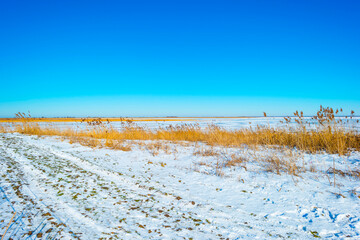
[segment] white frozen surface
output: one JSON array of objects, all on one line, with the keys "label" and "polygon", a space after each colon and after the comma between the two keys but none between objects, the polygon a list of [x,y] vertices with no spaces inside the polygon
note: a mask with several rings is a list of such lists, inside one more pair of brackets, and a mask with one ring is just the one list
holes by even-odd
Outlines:
[{"label": "white frozen surface", "polygon": [[[254,128],[257,126],[267,126],[279,128],[283,127],[292,126],[296,126],[294,119],[287,125],[284,121],[284,117],[251,117],[247,118],[191,118],[185,121],[184,120],[174,121],[137,121],[133,122],[138,126],[145,127],[149,129],[156,129],[160,127],[175,126],[187,124],[195,124],[203,128],[204,128],[210,125],[215,125],[222,128],[229,130],[234,130],[251,127]],[[42,126],[53,126],[62,129],[70,128],[77,129],[91,128],[93,126],[89,126],[85,123],[77,122],[40,122],[39,125]],[[336,119],[341,119],[344,121],[349,120],[351,123],[346,125],[352,127],[350,128],[360,130],[360,124],[356,121],[360,120],[360,117],[354,117],[351,119],[346,119],[342,117]],[[116,129],[122,129],[123,123],[119,121],[114,121],[109,124]],[[2,122],[0,125],[12,126],[15,124]],[[309,121],[312,119],[309,117],[304,117],[304,121]]]},{"label": "white frozen surface", "polygon": [[[283,238],[298,239],[310,239],[315,236],[332,239],[339,238],[360,239],[360,181],[344,175],[336,178],[337,187],[331,186],[332,176],[324,173],[335,162],[338,169],[353,169],[360,166],[360,154],[356,151],[348,157],[324,154],[310,155],[302,154],[302,161],[315,165],[319,172],[307,172],[295,177],[285,174],[279,175],[263,171],[253,162],[244,167],[225,167],[222,178],[217,175],[214,166],[220,157],[206,157],[192,154],[196,151],[193,144],[186,146],[176,146],[170,143],[172,153],[168,154],[160,152],[159,156],[139,146],[128,152],[105,149],[94,149],[48,137],[42,138],[17,134],[0,134],[0,187],[4,191],[0,193],[0,233],[4,232],[14,210],[18,211],[15,220],[6,236],[15,239],[25,239],[31,233],[32,239],[40,233],[39,238],[86,239],[110,238],[131,239],[275,239]],[[228,149],[239,154],[250,154],[241,149]]]}]

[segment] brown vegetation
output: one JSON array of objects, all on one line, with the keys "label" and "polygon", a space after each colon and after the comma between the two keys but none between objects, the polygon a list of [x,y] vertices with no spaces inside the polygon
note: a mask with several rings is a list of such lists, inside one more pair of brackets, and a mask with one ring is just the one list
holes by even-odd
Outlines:
[{"label": "brown vegetation", "polygon": [[[229,130],[213,125],[202,128],[197,124],[185,124],[174,126],[162,127],[152,130],[138,125],[130,119],[123,119],[120,130],[114,128],[109,120],[100,118],[92,119],[82,119],[82,124],[86,124],[80,129],[60,129],[53,125],[41,125],[28,115],[21,113],[16,114],[17,122],[0,126],[0,132],[15,132],[26,134],[44,136],[59,136],[70,141],[70,143],[79,143],[85,146],[94,147],[103,147],[130,152],[134,146],[148,152],[154,157],[161,153],[174,154],[176,160],[178,152],[173,143],[186,147],[193,146],[193,155],[199,155],[210,161],[201,161],[199,165],[214,166],[216,176],[224,176],[223,167],[240,167],[247,170],[246,164],[250,162],[256,162],[259,169],[278,174],[285,173],[296,176],[305,171],[316,171],[313,165],[301,163],[301,156],[294,151],[299,149],[303,153],[313,153],[324,152],[341,155],[347,155],[354,151],[360,151],[360,136],[357,128],[358,120],[354,119],[354,111],[347,117],[335,117],[343,111],[320,107],[316,115],[310,119],[304,117],[302,112],[296,111],[293,117],[285,117],[283,121],[283,127],[259,126],[235,130]],[[350,169],[346,172],[335,169],[335,165],[325,173],[334,176],[334,187],[335,185],[335,175],[351,176],[360,179],[359,169]],[[250,149],[253,152],[235,153],[226,149]],[[274,150],[264,154],[260,150],[265,148]],[[211,159],[215,161],[215,166],[211,163]]]},{"label": "brown vegetation", "polygon": [[[152,130],[136,125],[133,121],[129,120],[122,121],[122,126],[121,130],[114,129],[109,121],[101,119],[82,119],[89,126],[83,130],[65,129],[59,129],[54,126],[40,126],[37,122],[33,122],[31,116],[20,113],[16,115],[19,122],[15,127],[11,129],[2,127],[1,131],[13,131],[25,134],[48,136],[56,135],[70,138],[74,142],[79,142],[93,147],[101,145],[105,140],[105,146],[112,148],[121,149],[124,140],[164,140],[176,142],[182,141],[197,142],[203,142],[210,146],[239,147],[244,145],[259,146],[257,145],[276,146],[280,146],[302,150],[312,153],[323,151],[334,154],[344,155],[354,151],[360,151],[360,136],[357,131],[349,122],[353,117],[354,112],[348,117],[344,118],[336,118],[335,115],[342,111],[341,109],[335,111],[331,108],[325,108],[321,107],[317,114],[311,119],[305,119],[302,112],[295,111],[293,118],[285,116],[284,121],[286,127],[278,128],[267,126],[257,126],[253,128],[240,129],[231,131],[212,125],[202,128],[197,124],[186,124],[175,126],[162,127]],[[293,119],[297,125],[289,125]],[[210,153],[199,153],[205,155]]]}]

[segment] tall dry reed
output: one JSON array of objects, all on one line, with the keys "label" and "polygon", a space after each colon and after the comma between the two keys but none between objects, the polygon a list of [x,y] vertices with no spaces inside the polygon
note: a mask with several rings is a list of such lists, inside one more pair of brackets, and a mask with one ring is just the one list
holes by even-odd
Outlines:
[{"label": "tall dry reed", "polygon": [[201,128],[198,124],[186,124],[174,126],[163,127],[153,130],[138,125],[130,120],[121,121],[122,125],[121,130],[114,129],[109,121],[104,121],[100,118],[96,119],[83,119],[82,122],[88,126],[82,130],[66,129],[59,129],[54,126],[40,126],[38,122],[32,121],[31,116],[23,113],[16,114],[19,123],[15,125],[15,128],[6,130],[26,134],[51,136],[53,135],[66,137],[84,144],[88,142],[90,146],[96,146],[105,141],[105,146],[116,148],[125,140],[156,140],[179,141],[202,142],[213,146],[236,147],[247,145],[254,145],[279,146],[298,149],[313,153],[324,151],[328,153],[343,155],[348,154],[352,151],[360,151],[360,136],[355,126],[359,124],[359,120],[354,120],[354,112],[352,111],[349,117],[341,118],[336,116],[342,113],[342,109],[334,111],[331,107],[324,108],[321,106],[316,115],[309,119],[304,117],[302,112],[296,111],[292,117],[284,117],[284,127],[258,126],[235,130],[229,130],[213,125],[209,125],[205,128]]}]

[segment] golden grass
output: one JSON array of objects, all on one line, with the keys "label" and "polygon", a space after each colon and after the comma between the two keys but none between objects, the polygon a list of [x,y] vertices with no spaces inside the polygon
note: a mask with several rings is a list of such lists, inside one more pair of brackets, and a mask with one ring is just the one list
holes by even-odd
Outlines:
[{"label": "golden grass", "polygon": [[[346,120],[334,118],[337,114],[343,110],[335,111],[331,108],[326,108],[320,107],[319,113],[310,120],[304,119],[302,112],[295,112],[293,118],[289,117],[284,118],[286,128],[276,128],[268,126],[258,126],[253,128],[249,128],[230,131],[214,125],[209,125],[205,128],[201,128],[198,124],[186,124],[175,126],[162,127],[152,130],[137,125],[131,120],[122,120],[122,130],[114,129],[111,124],[107,119],[84,119],[81,121],[89,126],[83,130],[66,129],[62,130],[52,126],[41,126],[30,117],[24,114],[18,113],[17,117],[19,124],[15,124],[13,131],[25,134],[52,136],[54,135],[72,138],[82,142],[89,141],[89,146],[100,146],[103,139],[106,147],[114,148],[118,148],[120,143],[125,140],[154,140],[202,142],[212,146],[235,147],[240,147],[245,144],[255,146],[259,145],[288,147],[306,151],[312,153],[316,153],[322,151],[333,154],[345,155],[351,152],[360,150],[360,135],[353,126],[349,122],[353,116],[353,110],[350,117]],[[294,126],[288,125],[293,119],[297,124]],[[7,128],[3,127],[0,131],[11,131]]]},{"label": "golden grass", "polygon": [[[21,113],[16,114],[16,121],[0,126],[0,132],[15,132],[26,134],[44,136],[60,136],[68,140],[72,143],[78,143],[91,147],[105,147],[125,151],[131,151],[134,143],[141,149],[149,152],[153,157],[161,153],[172,154],[177,158],[177,149],[168,143],[175,143],[189,148],[189,143],[193,143],[194,155],[199,155],[207,159],[211,158],[216,159],[215,170],[217,176],[224,176],[223,167],[241,167],[247,170],[246,163],[254,160],[262,170],[278,174],[285,173],[296,176],[305,171],[317,171],[312,165],[306,167],[300,163],[301,156],[294,149],[310,153],[326,152],[331,154],[346,155],[354,151],[360,151],[360,136],[355,124],[359,125],[359,120],[353,119],[354,112],[352,111],[350,116],[345,118],[336,118],[337,114],[342,113],[341,109],[335,111],[331,108],[324,108],[320,105],[320,109],[315,116],[310,119],[304,117],[302,112],[296,111],[293,117],[285,117],[282,129],[268,126],[258,126],[235,130],[229,130],[213,125],[202,128],[197,124],[186,123],[176,126],[160,127],[153,130],[137,125],[135,121],[128,119],[121,119],[121,131],[112,127],[110,119],[90,118],[80,120],[85,127],[78,129],[69,128],[65,129],[60,129],[53,125],[42,126],[29,115]],[[360,169],[351,169],[347,172],[340,172],[333,166],[334,171],[328,170],[327,174],[339,175],[352,176],[360,179]],[[255,152],[251,154],[227,154],[226,149],[233,148],[243,149],[244,145]],[[263,147],[275,149],[273,153],[264,155],[256,149]],[[201,162],[200,164],[206,165],[209,163]]]}]

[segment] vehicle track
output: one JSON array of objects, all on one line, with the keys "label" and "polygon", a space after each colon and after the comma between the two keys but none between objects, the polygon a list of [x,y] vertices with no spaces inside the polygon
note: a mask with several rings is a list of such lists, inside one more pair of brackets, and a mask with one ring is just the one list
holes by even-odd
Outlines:
[{"label": "vehicle track", "polygon": [[[0,219],[0,230],[5,228],[15,208],[18,213],[15,223],[7,234],[14,239],[21,239],[25,237],[43,239],[190,239],[226,239],[257,238],[263,239],[276,238],[284,238],[303,239],[309,236],[307,232],[300,231],[293,225],[286,226],[239,208],[215,201],[203,194],[190,194],[182,188],[189,170],[178,168],[175,177],[174,171],[161,175],[159,169],[163,169],[160,165],[150,164],[144,159],[130,158],[128,154],[117,160],[127,164],[113,168],[108,163],[111,157],[106,153],[97,151],[96,157],[89,157],[94,150],[84,147],[79,147],[51,138],[51,140],[17,134],[1,134],[0,139],[0,159],[2,179],[0,185],[4,189],[9,201],[4,198],[0,199],[1,206],[10,209]],[[242,204],[251,204],[251,193],[244,191],[238,200]],[[285,215],[281,213],[272,216],[289,218],[297,222],[301,211]],[[131,168],[140,162],[142,167]],[[202,188],[209,188],[205,181]],[[175,166],[165,166],[165,170]]]}]

